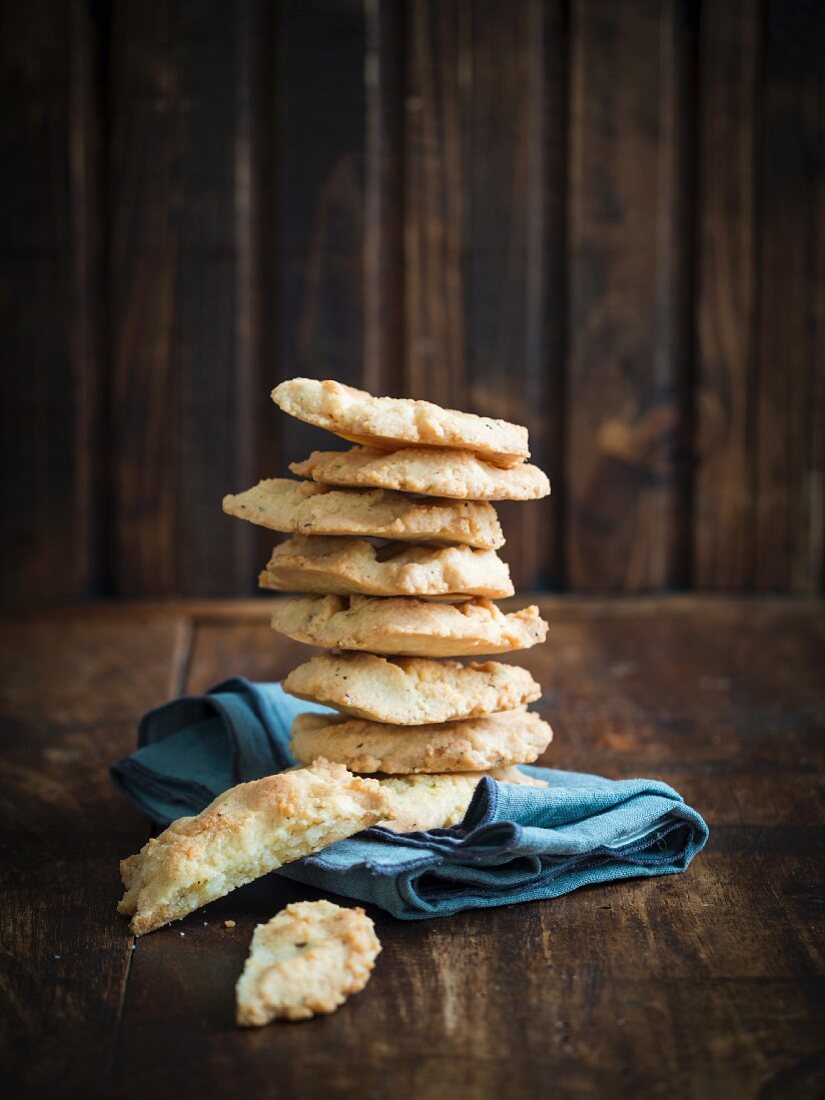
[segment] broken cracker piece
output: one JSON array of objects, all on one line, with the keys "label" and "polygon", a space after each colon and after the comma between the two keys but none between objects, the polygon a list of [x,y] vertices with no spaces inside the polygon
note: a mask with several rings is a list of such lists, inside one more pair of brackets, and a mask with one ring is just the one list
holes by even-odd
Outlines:
[{"label": "broken cracker piece", "polygon": [[121,861],[121,875],[125,890],[117,911],[131,916],[131,931],[138,936],[177,919],[259,877],[358,832],[392,813],[392,797],[374,781],[352,776],[346,768],[319,758],[308,768],[297,769],[238,785],[222,794],[197,816],[181,818],[147,843],[139,853]]},{"label": "broken cracker piece", "polygon": [[325,900],[290,904],[267,923],[258,926],[255,930],[243,972],[236,986],[237,1021],[240,1026],[262,1026],[275,1019],[299,1020],[334,1011],[352,994],[361,991],[368,981],[381,946],[372,921],[361,908],[343,908]]}]

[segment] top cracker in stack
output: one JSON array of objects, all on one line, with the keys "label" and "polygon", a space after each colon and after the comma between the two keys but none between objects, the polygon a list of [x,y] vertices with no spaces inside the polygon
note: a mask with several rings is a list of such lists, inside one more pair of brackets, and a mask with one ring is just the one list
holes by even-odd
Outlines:
[{"label": "top cracker in stack", "polygon": [[284,688],[298,697],[335,707],[339,715],[304,714],[293,726],[292,751],[303,764],[323,757],[356,771],[404,777],[391,780],[403,829],[452,824],[462,817],[481,772],[511,783],[531,781],[511,766],[535,760],[553,736],[548,725],[526,708],[542,690],[525,669],[492,661],[463,663],[452,658],[495,654],[533,646],[544,640],[547,627],[534,606],[506,615],[491,600],[514,594],[508,568],[495,551],[505,543],[492,500],[535,500],[551,491],[545,473],[529,463],[527,429],[507,422],[441,408],[425,401],[376,397],[336,382],[295,379],[280,384],[271,395],[283,411],[357,444],[348,451],[317,452],[289,469],[304,480],[271,479],[223,501],[225,512],[292,536],[275,550],[259,581],[264,588],[308,594],[277,604],[272,620],[273,629],[326,651],[291,672]]}]

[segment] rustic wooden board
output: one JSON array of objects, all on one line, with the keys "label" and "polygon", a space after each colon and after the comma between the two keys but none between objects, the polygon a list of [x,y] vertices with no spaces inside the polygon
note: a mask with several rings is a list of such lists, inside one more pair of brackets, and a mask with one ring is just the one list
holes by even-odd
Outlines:
[{"label": "rustic wooden board", "polygon": [[681,233],[687,180],[686,131],[687,70],[692,49],[692,29],[683,5],[632,0],[605,5],[584,0],[571,6],[570,198],[569,249],[567,420],[568,511],[566,517],[567,579],[575,588],[639,590],[662,588],[680,580],[677,528],[682,475],[674,459],[685,430],[684,409],[686,238]]},{"label": "rustic wooden board", "polygon": [[365,0],[366,34],[364,77],[366,100],[364,147],[364,237],[363,241],[365,333],[361,379],[364,388],[373,393],[403,396],[402,373],[404,354],[403,288],[404,284],[402,162],[404,103],[404,12],[401,0]]},{"label": "rustic wooden board", "polygon": [[825,179],[822,170],[825,128],[822,58],[825,47],[825,7],[800,0],[767,4],[764,68],[766,81],[760,168],[762,237],[759,271],[760,340],[758,362],[757,453],[756,588],[812,592],[821,591],[825,545],[825,445],[822,418],[825,413],[825,373],[823,369],[825,278]]},{"label": "rustic wooden board", "polygon": [[249,300],[255,288],[246,181],[251,168],[250,138],[236,142],[241,126],[248,135],[253,104],[249,83],[254,62],[241,35],[256,25],[246,5],[215,5],[194,0],[142,9],[130,3],[114,3],[111,24],[111,137],[109,163],[111,230],[109,265],[113,274],[111,372],[107,444],[112,477],[108,500],[110,585],[115,592],[148,595],[190,593],[216,594],[251,590],[251,530],[219,521],[220,498],[252,480],[257,462],[253,410],[266,400],[266,387],[256,373],[261,348],[250,328],[257,320]]},{"label": "rustic wooden board", "polygon": [[755,1],[709,5],[701,22],[699,73],[699,162],[696,275],[696,379],[694,416],[696,439],[693,532],[693,580],[697,587],[726,590],[747,589],[753,585],[755,537],[754,500],[755,476],[755,352],[758,336],[756,304],[757,273],[755,259],[758,237],[756,153],[759,123],[754,109],[761,56]]},{"label": "rustic wooden board", "polygon": [[255,262],[246,252],[252,249],[243,194],[253,152],[238,138],[252,127],[248,67],[254,65],[256,42],[247,40],[253,29],[242,17],[249,4],[215,4],[208,0],[182,0],[178,14],[178,163],[175,182],[180,198],[174,380],[180,394],[178,467],[160,475],[177,477],[176,590],[179,594],[216,595],[250,591],[257,566],[251,554],[252,527],[221,522],[219,509],[222,496],[256,480],[257,462],[254,411],[266,400],[266,382],[258,376],[253,335],[243,330],[255,322],[246,312],[242,265]]},{"label": "rustic wooden board", "polygon": [[107,548],[107,587],[116,594],[169,594],[177,588],[178,478],[182,439],[179,430],[181,409],[176,356],[176,294],[180,260],[179,238],[181,210],[178,113],[179,82],[177,4],[165,0],[149,7],[117,2],[111,10],[109,77],[108,205],[110,221],[107,261],[110,270],[107,411],[108,439]]},{"label": "rustic wooden board", "polygon": [[[466,263],[466,364],[468,405],[473,411],[526,425],[530,431],[531,460],[550,472],[558,496],[529,506],[505,504],[498,508],[508,545],[505,551],[517,589],[540,589],[561,580],[561,491],[564,475],[561,441],[561,400],[563,303],[561,274],[564,252],[566,72],[561,5],[529,3],[511,6],[487,1],[471,5],[472,110],[470,120],[468,251]],[[522,380],[514,387],[514,373]]]},{"label": "rustic wooden board", "polygon": [[501,509],[518,586],[626,592],[677,588],[818,592],[824,583],[825,355],[821,55],[825,47],[824,6],[805,0],[713,4],[699,0],[453,0],[235,0],[0,3],[0,85],[8,101],[0,258],[2,506],[0,602],[12,608],[100,595],[250,594],[272,539],[219,516],[219,499],[335,440],[280,416],[266,398],[274,383],[288,376],[334,377],[382,393],[422,397],[527,423],[534,453],[554,482],[550,501]]},{"label": "rustic wooden board", "polygon": [[[356,0],[330,5],[318,0],[291,0],[279,6],[278,35],[281,111],[278,150],[278,176],[280,183],[279,357],[270,383],[294,376],[335,379],[352,384],[359,383],[364,353],[364,261],[362,243],[364,228],[364,156],[366,99],[364,85],[366,30],[364,5]],[[281,442],[280,470],[261,472],[261,476],[288,476],[287,463],[305,458],[313,448],[340,449],[344,445],[328,434],[284,416],[272,405],[271,424]]]},{"label": "rustic wooden board", "polygon": [[[564,249],[565,67],[561,6],[529,2],[512,7],[493,2],[445,5],[425,2],[409,4],[407,14],[404,152],[405,392],[413,396],[525,424],[529,428],[534,461],[549,468],[560,491],[563,476],[560,440],[563,307],[561,277]],[[555,499],[529,508],[500,506],[505,535],[517,548],[511,556],[515,584],[535,588],[560,580],[560,493]]]},{"label": "rustic wooden board", "polygon": [[0,601],[5,606],[31,606],[87,596],[95,574],[94,507],[97,335],[99,250],[96,165],[98,134],[94,87],[94,23],[83,4],[41,0],[23,6],[5,3],[0,10],[0,90],[4,103],[0,247],[0,458],[4,473],[0,495]]},{"label": "rustic wooden board", "polygon": [[468,408],[466,330],[466,252],[468,248],[472,48],[471,35],[472,5],[465,0],[446,5],[428,0],[413,0],[407,5],[404,134],[404,223],[405,355],[403,381],[406,392],[454,408]]},{"label": "rustic wooden board", "polygon": [[0,773],[0,849],[2,1013],[0,1032],[0,1078],[4,1095],[101,1096],[109,1070],[132,953],[132,939],[122,921],[113,919],[113,904],[119,890],[118,860],[143,844],[149,832],[145,821],[123,801],[109,780],[106,765],[133,747],[135,723],[143,710],[180,691],[179,665],[186,648],[186,625],[172,616],[149,618],[122,613],[108,620],[96,616],[37,619],[0,625],[3,674],[0,687],[3,757]]},{"label": "rustic wooden board", "polygon": [[5,1058],[12,1080],[57,1095],[267,1092],[274,1080],[284,1097],[411,1094],[444,1097],[536,1096],[551,1079],[558,1094],[640,1095],[675,1087],[689,1096],[815,1094],[822,1080],[817,1008],[823,972],[817,878],[822,848],[823,701],[819,663],[825,632],[823,607],[794,601],[738,602],[693,598],[667,601],[544,601],[550,632],[547,646],[512,657],[533,670],[545,687],[541,708],[556,728],[547,763],[620,777],[646,773],[670,781],[709,818],[712,842],[686,875],[588,889],[557,900],[411,925],[375,913],[384,949],[368,988],[333,1017],[241,1033],[233,1025],[232,991],[253,926],[280,905],[315,892],[273,877],[237,892],[175,926],[142,938],[133,952],[123,920],[115,915],[117,857],[142,844],[146,828],[109,785],[105,765],[129,747],[139,711],[185,689],[200,691],[230,673],[278,678],[312,650],[277,638],[268,627],[266,603],[173,605],[134,610],[106,608],[11,622],[4,629],[4,759],[0,805],[4,832],[3,971]]}]

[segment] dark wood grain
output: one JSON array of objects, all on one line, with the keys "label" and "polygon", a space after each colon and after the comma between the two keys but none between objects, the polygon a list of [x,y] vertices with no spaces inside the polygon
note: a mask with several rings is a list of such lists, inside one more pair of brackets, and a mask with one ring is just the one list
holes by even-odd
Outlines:
[{"label": "dark wood grain", "polygon": [[[182,594],[227,594],[249,590],[257,569],[251,553],[252,532],[221,521],[219,506],[222,495],[256,479],[255,410],[265,401],[266,389],[256,372],[254,337],[241,329],[256,322],[246,315],[239,295],[251,295],[252,287],[242,282],[241,264],[254,264],[254,257],[244,257],[243,248],[251,249],[246,222],[253,215],[242,192],[250,173],[257,119],[247,117],[255,110],[248,86],[257,57],[255,40],[250,40],[253,18],[249,3],[216,4],[209,0],[183,0],[179,10],[178,87],[180,227],[176,310],[179,321],[175,337],[175,382],[180,391],[180,417],[176,429],[181,444],[178,465],[166,473],[177,475],[177,590]],[[243,144],[238,140],[244,129],[248,134]]]},{"label": "dark wood grain", "polygon": [[4,103],[2,138],[4,168],[0,185],[0,345],[0,463],[4,472],[0,494],[0,600],[7,606],[41,605],[88,595],[94,579],[94,433],[99,329],[97,170],[99,127],[96,92],[97,31],[85,4],[41,1],[25,5],[4,3],[0,9],[0,94]]},{"label": "dark wood grain", "polygon": [[[563,307],[564,199],[566,92],[566,43],[561,5],[532,3],[509,6],[488,2],[472,4],[472,113],[470,121],[470,150],[466,318],[467,344],[465,354],[469,405],[475,412],[524,424],[530,429],[531,460],[547,470],[560,491],[563,475],[560,441]],[[499,510],[508,545],[506,552],[516,588],[538,589],[560,580],[560,496],[532,505],[502,505]],[[522,384],[513,386],[514,371]]]},{"label": "dark wood grain", "polygon": [[[143,9],[131,3],[113,5],[111,40],[111,137],[109,172],[112,227],[110,265],[113,275],[109,458],[114,472],[110,489],[112,589],[133,594],[222,593],[249,590],[254,568],[250,532],[220,522],[219,499],[254,477],[256,439],[254,410],[267,394],[256,370],[261,348],[249,330],[259,318],[248,302],[256,284],[249,228],[253,94],[249,86],[257,57],[246,37],[255,23],[247,5],[216,5],[200,0]],[[248,137],[236,141],[241,126]]]},{"label": "dark wood grain", "polygon": [[380,393],[424,398],[525,423],[555,491],[547,502],[501,509],[518,586],[623,592],[678,588],[819,593],[825,571],[825,396],[823,300],[823,5],[806,0],[672,0],[285,0],[33,1],[1,4],[0,87],[4,102],[0,291],[3,369],[0,393],[0,604],[23,608],[98,595],[250,594],[272,539],[220,516],[220,497],[336,441],[276,413],[266,395],[288,376],[332,377]]},{"label": "dark wood grain", "polygon": [[404,353],[403,322],[404,291],[402,158],[404,106],[404,12],[402,0],[365,0],[366,44],[364,79],[366,98],[365,139],[364,307],[365,326],[362,383],[369,392],[403,396],[402,374]]},{"label": "dark wood grain", "polygon": [[825,297],[825,185],[822,166],[825,147],[825,88],[820,60],[825,50],[825,7],[795,0],[767,5],[764,66],[765,90],[760,170],[762,238],[758,271],[760,323],[757,434],[756,588],[812,592],[821,590],[823,571],[823,517],[825,506],[825,447],[822,418],[825,407],[823,301]]},{"label": "dark wood grain", "polygon": [[[564,24],[560,5],[487,3],[442,5],[423,2],[408,5],[406,37],[405,217],[406,393],[528,425],[535,461],[549,467],[561,486],[560,403],[563,338],[562,281],[566,90]],[[511,563],[516,584],[536,587],[559,579],[560,536],[559,511],[555,500],[527,508],[500,508],[506,535],[522,549]],[[523,384],[512,385],[515,372]]]},{"label": "dark wood grain", "polygon": [[[332,378],[355,385],[360,381],[364,355],[364,153],[366,126],[364,74],[366,27],[364,5],[356,0],[329,5],[319,0],[290,0],[278,6],[281,116],[279,154],[281,251],[279,285],[280,342],[279,360],[273,371],[272,384],[293,376]],[[281,469],[266,474],[284,476],[288,462],[307,457],[311,449],[340,447],[330,435],[284,416],[272,405],[272,427],[281,441]]]},{"label": "dark wood grain", "polygon": [[107,588],[117,594],[167,594],[175,591],[178,581],[178,471],[181,458],[181,404],[176,343],[181,212],[179,119],[178,6],[171,0],[147,6],[124,2],[112,5],[108,67],[109,120],[108,165],[110,234],[109,239],[109,313],[107,441],[110,478],[107,497]]},{"label": "dark wood grain", "polygon": [[[235,488],[254,484],[260,477],[281,472],[280,434],[267,396],[272,386],[281,326],[277,308],[280,191],[278,183],[280,90],[279,85],[279,7],[264,0],[239,0],[237,6],[236,51],[238,119],[235,136],[235,218],[237,241],[237,328],[238,424],[245,437],[238,445]],[[267,561],[272,549],[271,532],[254,527],[242,545],[244,560],[250,564],[244,577],[235,553],[235,593],[255,591],[261,563]]]},{"label": "dark wood grain", "polygon": [[403,381],[407,394],[454,408],[469,408],[466,319],[467,291],[466,257],[470,247],[470,134],[472,103],[472,31],[473,5],[464,0],[442,5],[435,0],[412,0],[407,6],[404,165],[405,357]]},{"label": "dark wood grain", "polygon": [[575,588],[640,590],[673,584],[678,574],[675,537],[678,483],[673,451],[683,430],[682,407],[684,238],[679,235],[686,177],[683,125],[687,95],[682,76],[691,47],[689,23],[683,5],[632,0],[608,5],[585,2],[572,4],[571,25],[569,354],[567,448],[569,503],[566,532],[568,581]]},{"label": "dark wood grain", "polygon": [[187,634],[184,624],[172,616],[149,618],[121,612],[115,617],[40,618],[0,625],[0,717],[3,761],[0,770],[0,887],[3,899],[0,908],[0,987],[0,1085],[4,1095],[92,1096],[104,1094],[132,951],[132,939],[122,922],[112,920],[112,906],[119,889],[118,860],[140,846],[149,834],[145,821],[122,800],[108,779],[107,765],[133,747],[135,722],[145,708],[181,691],[177,669],[185,655]]},{"label": "dark wood grain", "polygon": [[[77,1050],[93,1033],[112,1059],[102,1089],[114,1095],[268,1093],[274,1080],[284,1097],[410,1094],[443,1097],[539,1096],[550,1079],[558,1095],[637,1096],[675,1087],[690,1097],[815,1095],[823,1075],[817,1014],[821,996],[822,729],[825,713],[818,662],[825,634],[823,605],[792,601],[681,600],[543,601],[550,632],[547,645],[512,657],[533,670],[546,690],[540,707],[556,728],[546,763],[619,777],[647,774],[672,782],[710,821],[712,842],[684,876],[592,888],[555,900],[409,925],[375,911],[383,952],[368,988],[331,1017],[243,1033],[233,1025],[233,989],[253,926],[286,902],[318,893],[273,876],[139,941],[132,958],[116,1042],[88,982],[100,956],[75,951],[78,987],[68,1024],[58,1015],[37,1081],[52,1088],[71,1039],[77,1092],[98,1070],[100,1060]],[[96,894],[71,942],[120,943],[124,927],[113,911],[117,888],[113,864],[127,835],[140,843],[140,824],[106,787],[104,764],[125,747],[136,710],[184,687],[198,692],[229,673],[275,678],[312,651],[273,635],[264,603],[171,606],[127,613],[107,608],[13,624],[14,651],[4,710],[13,719],[45,713],[36,721],[61,751],[76,750],[70,790],[50,797],[49,768],[65,768],[65,759],[39,757],[43,743],[30,733],[14,743],[14,760],[26,770],[37,759],[42,793],[22,819],[31,852],[43,836],[54,859],[65,849],[63,830],[53,829],[55,807],[71,836],[84,836],[56,881],[50,863],[50,928],[65,929],[78,877],[96,875]],[[45,889],[31,860],[23,880],[31,892]],[[27,986],[34,1005],[53,1007],[50,993]],[[72,824],[74,799],[89,807],[84,822]]]},{"label": "dark wood grain", "polygon": [[697,213],[696,302],[695,474],[693,532],[693,580],[697,587],[726,590],[747,589],[753,585],[755,558],[755,354],[758,340],[756,251],[759,231],[756,157],[759,138],[758,88],[760,76],[761,48],[756,4],[750,0],[706,6],[701,23],[699,87],[699,201]]}]

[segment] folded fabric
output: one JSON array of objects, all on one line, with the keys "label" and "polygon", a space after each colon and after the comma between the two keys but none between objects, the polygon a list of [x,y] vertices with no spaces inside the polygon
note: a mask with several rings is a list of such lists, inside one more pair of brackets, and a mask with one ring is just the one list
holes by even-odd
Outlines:
[{"label": "folded fabric", "polygon": [[[707,841],[708,831],[702,817],[665,783],[644,779],[614,781],[589,775],[525,766],[524,770],[549,782],[548,788],[501,784],[487,778],[481,780],[461,826],[401,835],[376,826],[276,872],[320,888],[378,905],[401,919],[424,919],[474,909],[557,896],[585,885],[627,878],[683,872]],[[110,774],[127,797],[161,827],[180,816],[197,813],[229,786],[282,770],[294,763],[287,746],[294,715],[311,710],[327,712],[328,708],[311,706],[286,694],[278,684],[255,684],[236,677],[216,686],[204,696],[178,699],[146,714],[139,724],[138,751],[113,766]]]}]

